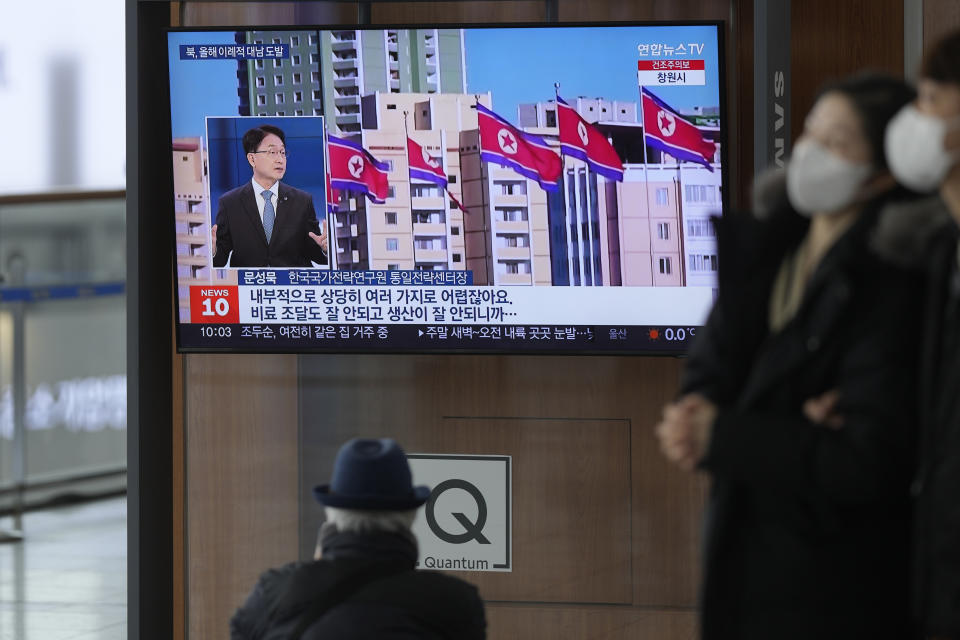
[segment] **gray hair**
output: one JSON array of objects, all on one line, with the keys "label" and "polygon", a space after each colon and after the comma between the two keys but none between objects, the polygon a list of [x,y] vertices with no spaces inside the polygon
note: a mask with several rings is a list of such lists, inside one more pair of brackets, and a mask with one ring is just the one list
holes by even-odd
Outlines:
[{"label": "gray hair", "polygon": [[326,506],[325,511],[327,522],[334,524],[337,530],[341,532],[367,533],[378,532],[409,532],[416,517],[417,509],[401,511],[386,511],[358,510],[337,508]]}]

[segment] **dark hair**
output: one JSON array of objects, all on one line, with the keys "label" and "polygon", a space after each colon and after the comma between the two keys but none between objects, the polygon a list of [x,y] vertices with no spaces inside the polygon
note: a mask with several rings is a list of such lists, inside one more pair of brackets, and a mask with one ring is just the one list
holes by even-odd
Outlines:
[{"label": "dark hair", "polygon": [[264,138],[269,134],[277,135],[285,145],[285,135],[283,131],[277,127],[266,124],[251,129],[246,132],[242,138],[242,142],[245,153],[251,153],[256,152],[258,147]]},{"label": "dark hair", "polygon": [[848,98],[859,115],[864,135],[871,147],[872,163],[877,168],[888,169],[884,151],[884,138],[887,124],[901,109],[916,98],[916,91],[902,80],[889,74],[878,72],[864,72],[847,77],[824,86],[818,94],[818,99],[828,93],[839,93]]},{"label": "dark hair", "polygon": [[928,50],[924,56],[920,72],[920,77],[942,83],[948,83],[960,85],[960,29],[950,33],[940,39]]}]

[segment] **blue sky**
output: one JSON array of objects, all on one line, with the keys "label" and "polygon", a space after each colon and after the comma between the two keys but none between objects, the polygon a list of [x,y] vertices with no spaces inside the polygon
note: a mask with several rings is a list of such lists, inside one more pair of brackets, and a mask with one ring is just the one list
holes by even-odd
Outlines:
[{"label": "blue sky", "polygon": [[170,32],[168,41],[171,90],[171,117],[173,137],[206,136],[204,116],[238,116],[239,99],[237,93],[237,61],[219,60],[179,60],[179,44],[234,44],[234,31],[199,33],[191,32]]},{"label": "blue sky", "polygon": [[[718,106],[719,100],[716,27],[710,26],[635,26],[625,27],[490,28],[465,30],[465,41],[468,91],[472,93],[492,92],[494,110],[512,122],[517,122],[517,104],[553,99],[553,82],[560,81],[560,95],[569,100],[580,95],[637,102],[638,98],[637,75],[638,45],[658,43],[672,45],[694,42],[705,44],[707,85],[700,87],[657,88],[656,93],[671,106],[682,109],[697,106]],[[233,44],[235,34],[230,31],[214,32],[170,32],[169,43],[173,137],[204,136],[204,115],[223,116],[238,115],[236,61],[179,61],[179,44]]]},{"label": "blue sky", "polygon": [[[516,123],[518,104],[553,99],[553,82],[560,82],[560,97],[570,100],[580,95],[636,102],[640,98],[637,83],[638,45],[655,43],[671,45],[694,42],[704,44],[704,58],[707,62],[706,85],[701,87],[655,88],[656,94],[676,109],[697,106],[719,106],[719,82],[716,28],[712,26],[633,26],[623,27],[498,29],[466,29],[465,40],[468,91],[472,93],[491,91],[494,111]],[[697,58],[688,54],[683,59]]]}]

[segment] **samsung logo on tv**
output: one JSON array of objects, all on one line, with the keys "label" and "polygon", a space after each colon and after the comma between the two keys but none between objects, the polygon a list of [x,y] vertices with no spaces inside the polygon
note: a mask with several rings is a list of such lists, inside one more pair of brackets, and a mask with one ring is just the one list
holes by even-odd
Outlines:
[{"label": "samsung logo on tv", "polygon": [[785,93],[785,75],[783,71],[776,71],[774,74],[774,112],[776,118],[774,124],[774,162],[777,167],[784,167],[785,140],[784,133],[780,130],[784,128],[785,120],[785,112],[782,102],[776,99],[783,98]]}]

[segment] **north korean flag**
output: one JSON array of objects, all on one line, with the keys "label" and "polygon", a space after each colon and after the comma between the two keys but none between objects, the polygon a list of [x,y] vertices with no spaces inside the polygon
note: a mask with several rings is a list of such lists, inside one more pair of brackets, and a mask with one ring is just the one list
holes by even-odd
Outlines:
[{"label": "north korean flag", "polygon": [[559,155],[539,136],[522,132],[497,114],[478,103],[477,106],[480,136],[481,159],[510,168],[525,177],[537,181],[544,190],[558,190],[562,171],[562,165]]},{"label": "north korean flag", "polygon": [[672,108],[646,88],[642,86],[641,91],[643,115],[643,129],[646,143],[679,159],[699,163],[713,171],[711,164],[716,150],[716,144],[704,138],[699,128],[681,117]]},{"label": "north korean flag", "polygon": [[378,161],[366,150],[361,145],[351,141],[333,136],[328,136],[328,145],[330,164],[330,188],[364,193],[374,204],[383,204],[387,197],[389,187],[387,174],[389,167],[388,163]]},{"label": "north korean flag", "polygon": [[591,170],[612,180],[622,181],[624,173],[621,159],[603,134],[593,126],[585,121],[576,110],[557,96],[559,135],[562,153],[586,161]]},{"label": "north korean flag", "polygon": [[423,147],[408,137],[407,145],[409,172],[411,179],[418,179],[431,182],[443,189],[447,188],[447,178],[440,160],[429,155]]},{"label": "north korean flag", "polygon": [[465,207],[448,189],[447,192],[452,204],[458,209],[465,213],[470,213]]}]

